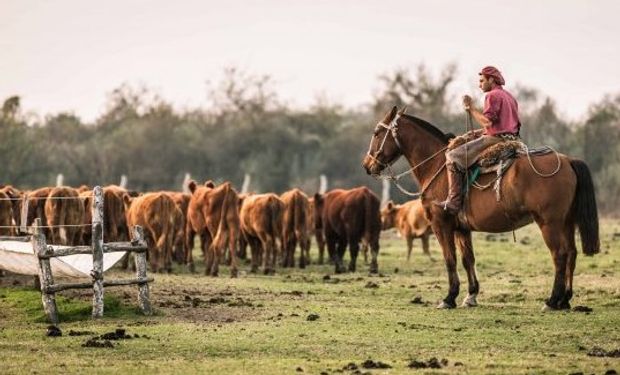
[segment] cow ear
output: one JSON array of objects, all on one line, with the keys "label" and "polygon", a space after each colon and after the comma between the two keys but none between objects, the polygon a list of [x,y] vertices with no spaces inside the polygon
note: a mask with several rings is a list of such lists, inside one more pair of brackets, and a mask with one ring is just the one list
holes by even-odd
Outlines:
[{"label": "cow ear", "polygon": [[123,196],[123,200],[126,206],[129,206],[131,202],[132,199],[129,194],[124,194]]},{"label": "cow ear", "polygon": [[388,210],[392,210],[394,207],[393,201],[390,200],[390,202],[389,200],[386,206]]},{"label": "cow ear", "polygon": [[204,186],[208,187],[209,188],[215,188],[215,185],[212,180],[209,180],[205,182]]},{"label": "cow ear", "polygon": [[192,180],[188,182],[188,188],[192,194],[194,193],[197,187],[196,181]]}]

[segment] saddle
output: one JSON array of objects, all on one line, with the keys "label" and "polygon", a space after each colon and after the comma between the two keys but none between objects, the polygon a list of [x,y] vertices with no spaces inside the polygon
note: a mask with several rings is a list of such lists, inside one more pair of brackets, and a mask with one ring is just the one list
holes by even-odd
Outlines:
[{"label": "saddle", "polygon": [[[545,146],[529,149],[518,137],[511,135],[502,135],[502,142],[490,146],[479,154],[476,163],[470,167],[467,174],[468,178],[467,184],[463,187],[466,192],[471,185],[481,191],[494,185],[497,201],[499,201],[501,196],[500,191],[501,178],[514,162],[518,158],[526,155],[533,156],[543,155],[553,152],[552,148]],[[452,139],[448,147],[449,150],[453,149],[476,138],[476,135],[469,133]],[[483,185],[476,182],[481,175],[495,173],[496,177],[490,183]]]}]

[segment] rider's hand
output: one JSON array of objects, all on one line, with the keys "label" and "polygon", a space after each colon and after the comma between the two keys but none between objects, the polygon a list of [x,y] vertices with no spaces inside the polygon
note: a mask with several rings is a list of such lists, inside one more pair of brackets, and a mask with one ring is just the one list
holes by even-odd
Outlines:
[{"label": "rider's hand", "polygon": [[469,112],[471,110],[472,106],[472,99],[469,95],[465,95],[464,97],[463,95],[463,106],[465,110]]}]

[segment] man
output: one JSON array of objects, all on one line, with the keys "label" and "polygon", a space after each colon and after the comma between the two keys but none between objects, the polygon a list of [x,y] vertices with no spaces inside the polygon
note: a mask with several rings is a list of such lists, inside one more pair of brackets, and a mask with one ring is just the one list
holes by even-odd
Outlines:
[{"label": "man", "polygon": [[462,202],[462,193],[463,175],[466,169],[473,165],[482,151],[494,144],[501,142],[506,138],[518,137],[521,124],[518,115],[518,104],[512,95],[501,87],[506,83],[499,70],[491,66],[486,66],[479,74],[479,87],[486,94],[484,108],[482,112],[473,106],[471,96],[463,96],[463,104],[465,109],[476,121],[483,128],[474,132],[475,136],[482,135],[446,153],[446,165],[448,172],[449,190],[447,200],[441,201],[432,202],[452,214],[457,214],[461,208]]}]

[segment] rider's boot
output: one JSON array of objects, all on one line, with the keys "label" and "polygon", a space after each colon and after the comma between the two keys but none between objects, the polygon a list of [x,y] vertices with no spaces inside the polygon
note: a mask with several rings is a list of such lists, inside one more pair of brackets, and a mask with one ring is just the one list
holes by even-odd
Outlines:
[{"label": "rider's boot", "polygon": [[447,199],[443,201],[434,201],[433,204],[438,206],[447,211],[451,214],[456,215],[460,211],[462,204],[462,194],[463,174],[455,164],[447,164],[446,167],[448,170],[448,178],[449,186]]}]

